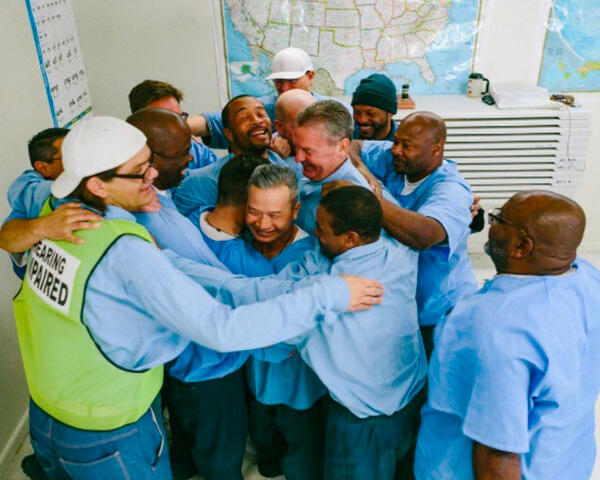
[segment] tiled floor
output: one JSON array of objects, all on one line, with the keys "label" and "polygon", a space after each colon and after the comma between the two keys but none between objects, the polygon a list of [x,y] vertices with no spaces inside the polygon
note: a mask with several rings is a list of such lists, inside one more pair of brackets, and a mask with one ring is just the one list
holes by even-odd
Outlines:
[{"label": "tiled floor", "polygon": [[[473,264],[477,278],[480,283],[494,276],[495,271],[491,262],[487,256],[483,254],[472,255]],[[21,447],[11,466],[7,480],[28,480],[21,470],[20,465],[22,458],[32,452],[28,437]],[[256,459],[252,454],[247,454],[244,462],[243,471],[245,480],[260,480],[265,479],[257,472]],[[596,441],[600,446],[600,400],[596,405]],[[600,269],[600,254],[587,255],[583,254],[583,257],[590,261]],[[597,461],[594,471],[589,479],[593,480],[600,480],[600,462]],[[278,477],[278,480],[281,480],[285,477]],[[200,477],[195,477],[195,479],[200,479]]]}]

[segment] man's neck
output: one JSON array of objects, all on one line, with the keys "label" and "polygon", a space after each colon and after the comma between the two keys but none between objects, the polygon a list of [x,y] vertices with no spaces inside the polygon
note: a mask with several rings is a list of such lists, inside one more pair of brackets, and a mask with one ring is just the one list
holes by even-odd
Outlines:
[{"label": "man's neck", "polygon": [[208,224],[220,231],[233,235],[239,235],[243,229],[244,221],[244,206],[227,206],[217,205],[213,211],[208,213],[206,217]]},{"label": "man's neck", "polygon": [[429,168],[420,172],[411,174],[412,175],[406,175],[406,178],[409,182],[414,183],[419,181],[423,179],[432,174],[435,170],[441,166],[443,162],[443,158],[440,158],[438,162],[437,162]]},{"label": "man's neck", "polygon": [[292,225],[291,229],[283,234],[275,241],[268,243],[264,243],[253,240],[253,246],[265,257],[270,260],[280,254],[285,248],[291,244],[296,236],[298,230],[298,226]]}]

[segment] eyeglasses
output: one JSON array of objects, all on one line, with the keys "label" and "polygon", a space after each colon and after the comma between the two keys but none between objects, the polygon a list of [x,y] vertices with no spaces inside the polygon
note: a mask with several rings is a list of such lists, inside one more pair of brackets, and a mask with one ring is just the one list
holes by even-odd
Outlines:
[{"label": "eyeglasses", "polygon": [[524,228],[517,225],[505,219],[501,216],[502,212],[502,208],[496,208],[488,212],[488,222],[490,225],[495,221],[499,222],[512,227],[516,229],[523,236],[532,240],[533,242],[533,237],[531,237]]},{"label": "eyeglasses", "polygon": [[148,166],[144,172],[139,174],[129,174],[113,173],[110,178],[114,178],[137,179],[144,179],[149,175],[150,169],[154,166],[154,162],[156,154],[153,151],[150,158],[148,161]]},{"label": "eyeglasses", "polygon": [[189,113],[187,112],[183,112],[183,110],[180,114],[179,112],[180,117],[185,120],[187,120],[189,117]]}]

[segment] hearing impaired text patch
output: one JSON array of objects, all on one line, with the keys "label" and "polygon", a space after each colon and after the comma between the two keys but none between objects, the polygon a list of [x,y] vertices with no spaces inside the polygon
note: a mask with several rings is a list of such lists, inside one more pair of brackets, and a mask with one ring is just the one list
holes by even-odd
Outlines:
[{"label": "hearing impaired text patch", "polygon": [[76,273],[81,261],[53,243],[43,240],[31,249],[27,272],[28,282],[33,291],[45,302],[63,313],[68,314],[71,300]]}]

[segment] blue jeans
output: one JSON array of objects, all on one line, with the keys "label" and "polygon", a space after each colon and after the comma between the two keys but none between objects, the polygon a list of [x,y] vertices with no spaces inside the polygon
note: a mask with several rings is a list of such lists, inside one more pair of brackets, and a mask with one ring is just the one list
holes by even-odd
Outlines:
[{"label": "blue jeans", "polygon": [[30,400],[30,437],[35,454],[50,480],[99,480],[103,479],[118,480],[168,480],[172,478],[161,411],[160,397],[157,397],[148,411],[137,422],[109,431],[90,431],[77,429],[66,425],[52,418]]}]

